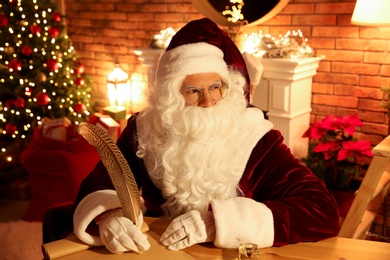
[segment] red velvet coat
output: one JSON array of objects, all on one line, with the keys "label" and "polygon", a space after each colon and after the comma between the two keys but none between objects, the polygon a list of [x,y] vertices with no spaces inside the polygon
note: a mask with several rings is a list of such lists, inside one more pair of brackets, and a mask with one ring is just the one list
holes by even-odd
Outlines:
[{"label": "red velvet coat", "polygon": [[[240,182],[240,187],[248,198],[264,203],[272,212],[274,220],[274,246],[277,246],[305,241],[316,241],[337,235],[339,228],[339,219],[337,205],[331,194],[327,190],[323,182],[304,166],[291,154],[290,150],[283,142],[283,138],[278,130],[271,130],[258,141],[251,154]],[[154,185],[150,179],[143,161],[136,157],[137,143],[136,116],[129,118],[128,124],[116,143],[127,160],[139,187],[142,187],[142,193],[147,211],[146,215],[157,216],[161,213],[160,205],[165,201],[160,192]],[[82,182],[77,201],[78,202],[91,192],[104,189],[114,189],[108,174],[101,161],[87,178]]]}]

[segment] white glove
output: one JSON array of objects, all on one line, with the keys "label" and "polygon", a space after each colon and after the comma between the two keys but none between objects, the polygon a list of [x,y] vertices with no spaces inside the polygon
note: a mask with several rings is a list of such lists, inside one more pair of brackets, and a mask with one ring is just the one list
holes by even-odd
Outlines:
[{"label": "white glove", "polygon": [[208,211],[202,213],[196,210],[192,210],[174,219],[167,228],[160,238],[160,242],[165,246],[168,246],[168,249],[173,250],[177,250],[185,248],[193,245],[198,243],[214,241],[215,235],[215,227],[214,218],[212,212]]},{"label": "white glove", "polygon": [[124,217],[121,209],[117,209],[110,212],[99,221],[99,231],[102,242],[110,252],[115,253],[120,253],[128,251],[132,251],[140,253],[149,249],[150,245],[145,234],[144,235],[140,229],[143,222],[143,216],[141,213],[138,220],[139,222],[139,227],[135,226],[133,222],[129,218]]}]

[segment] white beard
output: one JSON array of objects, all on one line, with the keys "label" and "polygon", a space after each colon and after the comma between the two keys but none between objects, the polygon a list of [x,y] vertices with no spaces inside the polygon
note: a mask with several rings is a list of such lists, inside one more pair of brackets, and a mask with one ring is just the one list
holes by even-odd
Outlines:
[{"label": "white beard", "polygon": [[[236,104],[221,100],[215,106],[207,108],[195,107],[186,107],[174,120],[172,127],[168,130],[164,128],[151,130],[144,138],[148,142],[142,142],[142,137],[139,142],[144,151],[142,156],[144,160],[150,176],[155,185],[160,189],[167,202],[162,205],[166,217],[174,217],[192,209],[207,210],[209,203],[211,199],[225,199],[237,196],[240,191],[238,185],[246,164],[248,152],[242,149],[243,135],[241,126],[245,108],[241,108]],[[148,119],[155,122],[157,116]]]}]

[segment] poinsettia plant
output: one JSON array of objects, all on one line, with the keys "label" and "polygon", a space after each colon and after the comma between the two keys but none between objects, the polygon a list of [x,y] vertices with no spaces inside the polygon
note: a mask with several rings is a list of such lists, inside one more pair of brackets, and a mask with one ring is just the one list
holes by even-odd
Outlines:
[{"label": "poinsettia plant", "polygon": [[370,141],[357,140],[353,137],[356,127],[364,125],[356,114],[342,117],[338,117],[333,115],[329,115],[320,122],[312,124],[305,132],[302,137],[309,138],[309,148],[307,157],[301,159],[302,162],[316,174],[319,178],[323,179],[326,185],[329,190],[341,190],[350,191],[357,190],[364,175],[367,169],[372,156]]}]

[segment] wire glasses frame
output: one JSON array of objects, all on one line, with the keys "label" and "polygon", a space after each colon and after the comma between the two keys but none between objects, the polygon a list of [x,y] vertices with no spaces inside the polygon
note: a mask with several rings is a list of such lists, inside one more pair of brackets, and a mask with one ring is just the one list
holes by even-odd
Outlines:
[{"label": "wire glasses frame", "polygon": [[[207,89],[204,89],[196,87],[190,87],[180,92],[183,94],[186,104],[191,105],[193,105],[197,103],[202,99],[203,95],[203,92]],[[218,101],[222,99],[226,96],[227,93],[229,88],[226,83],[222,82],[218,83],[213,84],[207,88],[208,91],[210,96],[213,101]]]}]

